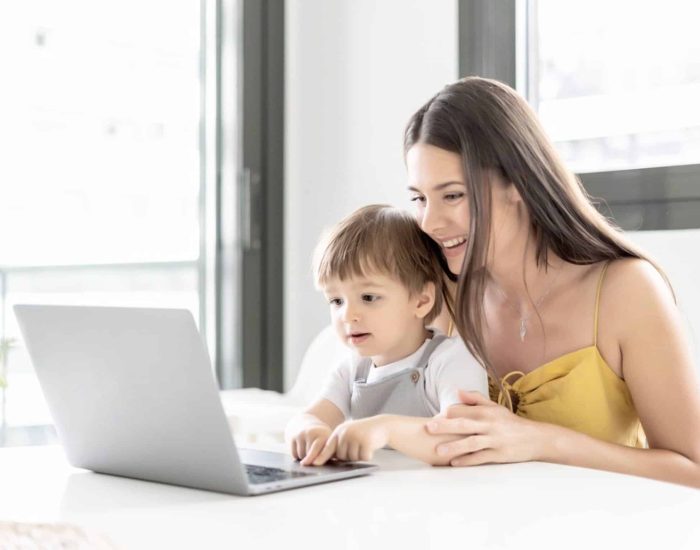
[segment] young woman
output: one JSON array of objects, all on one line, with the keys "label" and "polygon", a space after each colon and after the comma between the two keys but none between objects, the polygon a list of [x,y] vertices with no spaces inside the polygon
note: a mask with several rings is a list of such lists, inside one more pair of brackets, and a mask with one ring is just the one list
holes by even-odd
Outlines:
[{"label": "young woman", "polygon": [[[428,435],[419,438],[454,466],[539,460],[615,471],[700,487],[700,396],[697,373],[683,323],[665,274],[594,208],[576,177],[563,165],[528,104],[513,89],[493,80],[471,77],[447,86],[413,115],[405,132],[405,153],[410,192],[422,229],[442,246],[452,272],[460,276],[455,289],[455,328],[491,376],[491,399],[474,392],[461,394],[463,404],[452,407],[447,415],[428,421],[428,434],[455,436],[451,443],[437,443]],[[450,331],[452,320],[444,313],[437,325]]]}]

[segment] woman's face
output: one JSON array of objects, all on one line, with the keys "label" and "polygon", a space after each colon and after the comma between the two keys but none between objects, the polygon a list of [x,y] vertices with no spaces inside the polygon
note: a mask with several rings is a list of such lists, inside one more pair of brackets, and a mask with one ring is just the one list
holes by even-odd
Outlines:
[{"label": "woman's face", "polygon": [[[431,145],[417,144],[408,151],[406,158],[411,199],[416,205],[417,218],[422,229],[441,245],[451,272],[460,274],[467,243],[469,221],[469,201],[460,155]],[[529,217],[523,206],[520,196],[512,183],[506,181],[494,171],[486,170],[491,196],[491,231],[487,256],[488,265],[491,269],[496,259],[520,257],[529,235]]]},{"label": "woman's face", "polygon": [[451,272],[456,274],[460,273],[466,247],[469,218],[469,210],[466,185],[464,179],[460,155],[431,145],[419,144],[413,146],[406,155],[409,188],[411,201],[415,203],[417,220],[423,230],[441,245]]}]

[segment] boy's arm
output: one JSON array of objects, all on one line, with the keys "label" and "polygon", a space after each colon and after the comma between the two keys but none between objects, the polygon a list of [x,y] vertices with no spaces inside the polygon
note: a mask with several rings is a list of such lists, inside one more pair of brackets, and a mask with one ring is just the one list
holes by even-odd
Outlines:
[{"label": "boy's arm", "polygon": [[381,415],[384,419],[387,436],[387,444],[394,449],[409,456],[435,466],[449,465],[449,457],[437,455],[436,449],[439,444],[459,439],[453,435],[445,434],[445,439],[439,439],[435,435],[428,433],[425,426],[432,418],[411,417],[396,415]]},{"label": "boy's arm", "polygon": [[323,424],[327,426],[332,430],[344,421],[345,417],[341,410],[333,403],[327,399],[320,399],[303,412],[295,416],[287,425],[285,432],[287,438],[309,427]]},{"label": "boy's arm", "polygon": [[[450,339],[437,347],[431,358],[427,374],[431,377],[430,383],[432,387],[442,415],[448,407],[458,401],[458,390],[468,388],[472,391],[477,391],[488,397],[488,380],[485,370],[476,361],[460,339]],[[448,441],[435,439],[425,428],[431,418],[411,417],[395,415],[386,415],[387,443],[393,448],[407,455],[433,465],[449,465],[450,461],[444,456],[436,454],[437,445]]]},{"label": "boy's arm", "polygon": [[427,432],[425,426],[432,418],[413,417],[394,415],[378,415],[373,417],[349,421],[339,425],[330,436],[323,449],[313,461],[313,465],[322,465],[334,456],[341,460],[371,460],[375,451],[387,445],[407,455],[433,465],[448,465],[450,461],[436,453],[437,445],[459,439],[450,433],[439,438]]}]

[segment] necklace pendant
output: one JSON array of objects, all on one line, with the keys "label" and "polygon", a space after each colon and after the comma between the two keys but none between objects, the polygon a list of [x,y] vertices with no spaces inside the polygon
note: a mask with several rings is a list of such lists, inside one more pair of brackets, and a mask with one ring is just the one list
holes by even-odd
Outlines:
[{"label": "necklace pendant", "polygon": [[524,342],[527,331],[526,322],[525,318],[520,320],[520,325],[519,334],[521,342]]}]

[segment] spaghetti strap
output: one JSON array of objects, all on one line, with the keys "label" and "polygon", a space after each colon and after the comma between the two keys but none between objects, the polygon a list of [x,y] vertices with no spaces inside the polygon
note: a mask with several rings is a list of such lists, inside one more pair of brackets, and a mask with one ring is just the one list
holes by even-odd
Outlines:
[{"label": "spaghetti strap", "polygon": [[594,319],[594,346],[597,347],[598,325],[600,296],[603,283],[606,271],[611,261],[607,261],[603,267],[600,274],[596,294],[595,308]]}]

